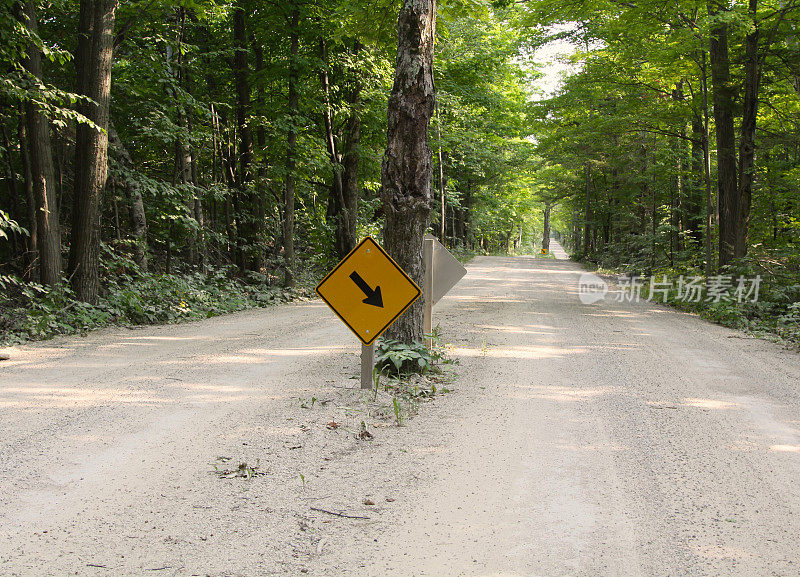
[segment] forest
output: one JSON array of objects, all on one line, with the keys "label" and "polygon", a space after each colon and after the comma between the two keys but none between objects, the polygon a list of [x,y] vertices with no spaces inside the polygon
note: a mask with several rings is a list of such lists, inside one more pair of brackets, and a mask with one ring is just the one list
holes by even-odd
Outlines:
[{"label": "forest", "polygon": [[[671,293],[671,301],[720,322],[797,340],[800,333],[800,49],[798,0],[679,0],[669,3],[652,0],[433,0],[313,0],[267,1],[64,0],[57,2],[4,0],[0,24],[3,79],[0,85],[0,333],[10,342],[114,324],[170,322],[274,303],[301,296],[364,235],[396,234],[406,224],[387,213],[386,170],[388,110],[405,37],[415,31],[403,25],[403,13],[423,6],[431,13],[433,99],[429,100],[426,158],[419,165],[430,173],[415,221],[459,254],[531,254],[558,237],[574,258],[615,275],[762,278],[760,300],[743,304],[731,298],[687,304]],[[571,47],[561,59],[565,75],[555,92],[542,90],[540,49],[555,42]]]}]

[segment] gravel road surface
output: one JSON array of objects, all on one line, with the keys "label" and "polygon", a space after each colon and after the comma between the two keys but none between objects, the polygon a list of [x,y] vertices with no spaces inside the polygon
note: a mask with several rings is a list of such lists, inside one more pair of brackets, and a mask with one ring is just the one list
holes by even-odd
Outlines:
[{"label": "gravel road surface", "polygon": [[[459,363],[452,391],[420,406],[418,415],[396,426],[383,394],[374,399],[358,390],[358,349],[351,334],[320,301],[297,303],[176,326],[107,330],[3,350],[11,359],[0,362],[0,575],[36,576],[261,575],[488,577],[621,576],[800,576],[800,361],[796,353],[652,303],[615,302],[614,289],[601,301],[587,306],[578,299],[579,266],[566,260],[478,256],[468,266],[468,276],[436,307],[435,318]],[[249,478],[233,476],[240,462],[259,475]],[[373,435],[372,441],[359,438],[361,421]]]}]

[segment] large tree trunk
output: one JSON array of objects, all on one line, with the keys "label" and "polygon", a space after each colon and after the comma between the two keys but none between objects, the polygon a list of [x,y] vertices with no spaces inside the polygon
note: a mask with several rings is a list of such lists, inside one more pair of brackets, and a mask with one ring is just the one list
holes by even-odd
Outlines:
[{"label": "large tree trunk", "polygon": [[76,154],[73,220],[68,269],[73,288],[78,298],[87,302],[94,302],[97,297],[99,281],[98,277],[100,232],[99,214],[102,196],[106,183],[108,168],[108,129],[115,12],[119,0],[82,0],[80,9],[79,42],[76,64],[79,93],[89,97],[93,102],[82,106],[82,112],[102,130],[98,130],[83,124],[78,125],[76,139]]},{"label": "large tree trunk", "polygon": [[[713,108],[716,130],[719,213],[719,265],[724,266],[730,263],[733,256],[736,242],[739,208],[734,123],[734,91],[731,85],[729,56],[728,51],[728,29],[727,24],[717,22],[710,31],[710,57],[713,99]],[[709,5],[709,11],[713,17],[725,9],[714,12]]]},{"label": "large tree trunk", "polygon": [[[138,182],[134,179],[125,178],[124,183],[128,204],[128,211],[131,230],[131,234],[134,240],[133,251],[133,260],[143,272],[148,272],[147,241],[147,223],[140,186]],[[117,154],[119,163],[127,170],[134,170],[134,165],[131,157],[118,135],[112,123],[109,123],[109,143],[111,147]]]},{"label": "large tree trunk", "polygon": [[[424,277],[423,250],[423,239],[429,224],[432,177],[432,153],[428,140],[428,131],[435,104],[435,91],[433,73],[433,61],[436,15],[436,0],[404,0],[398,19],[398,44],[395,79],[388,106],[388,143],[382,166],[382,198],[385,215],[384,242],[388,251],[398,264],[421,286]],[[389,335],[404,342],[421,341],[423,337],[423,304],[421,298],[389,328]]]},{"label": "large tree trunk", "polygon": [[[34,102],[27,101],[25,105],[28,150],[30,165],[32,188],[36,212],[36,244],[39,260],[39,279],[42,284],[53,286],[59,285],[61,278],[61,256],[59,214],[57,203],[51,143],[48,121]],[[24,66],[29,73],[38,79],[42,78],[41,52],[35,44],[31,43],[28,48]],[[32,33],[36,35],[38,27],[35,9],[32,0],[27,1],[22,19],[27,21],[27,26]]]},{"label": "large tree trunk", "polygon": [[290,120],[290,125],[287,137],[285,189],[284,190],[284,209],[283,230],[284,252],[284,287],[291,288],[295,283],[294,269],[295,265],[294,235],[296,148],[297,138],[297,127],[296,123],[299,107],[299,96],[297,91],[298,73],[299,38],[299,9],[295,5],[290,18],[290,51],[288,85],[288,100]]},{"label": "large tree trunk", "polygon": [[745,70],[744,95],[739,153],[738,187],[739,205],[738,209],[734,255],[737,259],[743,257],[747,254],[747,239],[755,166],[755,141],[761,74],[759,52],[759,26],[756,19],[757,13],[757,0],[749,0],[749,12],[753,22],[752,30],[745,38]]}]

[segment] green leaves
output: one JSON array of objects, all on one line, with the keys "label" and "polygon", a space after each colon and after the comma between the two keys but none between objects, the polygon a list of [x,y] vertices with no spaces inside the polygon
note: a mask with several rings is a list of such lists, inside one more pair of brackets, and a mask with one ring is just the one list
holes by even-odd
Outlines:
[{"label": "green leaves", "polygon": [[424,343],[416,342],[410,345],[392,339],[382,339],[376,344],[375,357],[375,364],[378,371],[396,375],[411,373],[425,373],[432,367],[433,358]]}]

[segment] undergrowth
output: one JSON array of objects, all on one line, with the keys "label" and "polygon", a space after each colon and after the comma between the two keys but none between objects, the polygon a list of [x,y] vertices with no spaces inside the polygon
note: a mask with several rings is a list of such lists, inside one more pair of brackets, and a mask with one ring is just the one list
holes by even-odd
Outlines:
[{"label": "undergrowth", "polygon": [[[618,256],[595,260],[593,264],[597,273],[603,275],[638,275],[643,276],[641,298],[649,297],[650,287],[648,277],[660,282],[665,277],[673,288],[668,292],[665,304],[693,313],[713,322],[764,337],[781,340],[793,346],[800,346],[800,255],[790,250],[769,250],[757,247],[748,256],[721,270],[719,274],[732,280],[732,287],[722,299],[712,299],[702,298],[697,302],[681,299],[677,289],[679,277],[705,277],[701,266],[679,265],[657,267],[650,271],[645,258],[632,256],[625,259]],[[740,303],[734,294],[738,278],[751,279],[760,278],[759,293],[756,301],[744,299]],[[654,302],[663,302],[663,292],[653,296]]]},{"label": "undergrowth", "polygon": [[307,288],[289,290],[270,284],[264,275],[254,275],[246,279],[235,278],[233,267],[213,268],[204,272],[186,272],[167,275],[141,272],[131,260],[106,249],[103,256],[101,278],[110,279],[104,285],[96,304],[90,304],[77,300],[67,282],[53,288],[7,276],[0,280],[3,285],[0,294],[0,344],[5,345],[50,338],[56,335],[82,333],[92,329],[108,326],[167,324],[206,318],[237,311],[279,304],[310,293]]},{"label": "undergrowth", "polygon": [[375,354],[374,393],[376,401],[379,392],[388,393],[392,400],[389,408],[398,427],[407,418],[416,413],[420,403],[431,400],[438,394],[450,393],[449,385],[455,380],[456,374],[452,371],[445,370],[445,366],[458,364],[447,355],[447,347],[443,344],[438,328],[430,335],[425,336],[431,343],[430,349],[422,342],[407,344],[391,339],[382,339],[377,342]]}]

